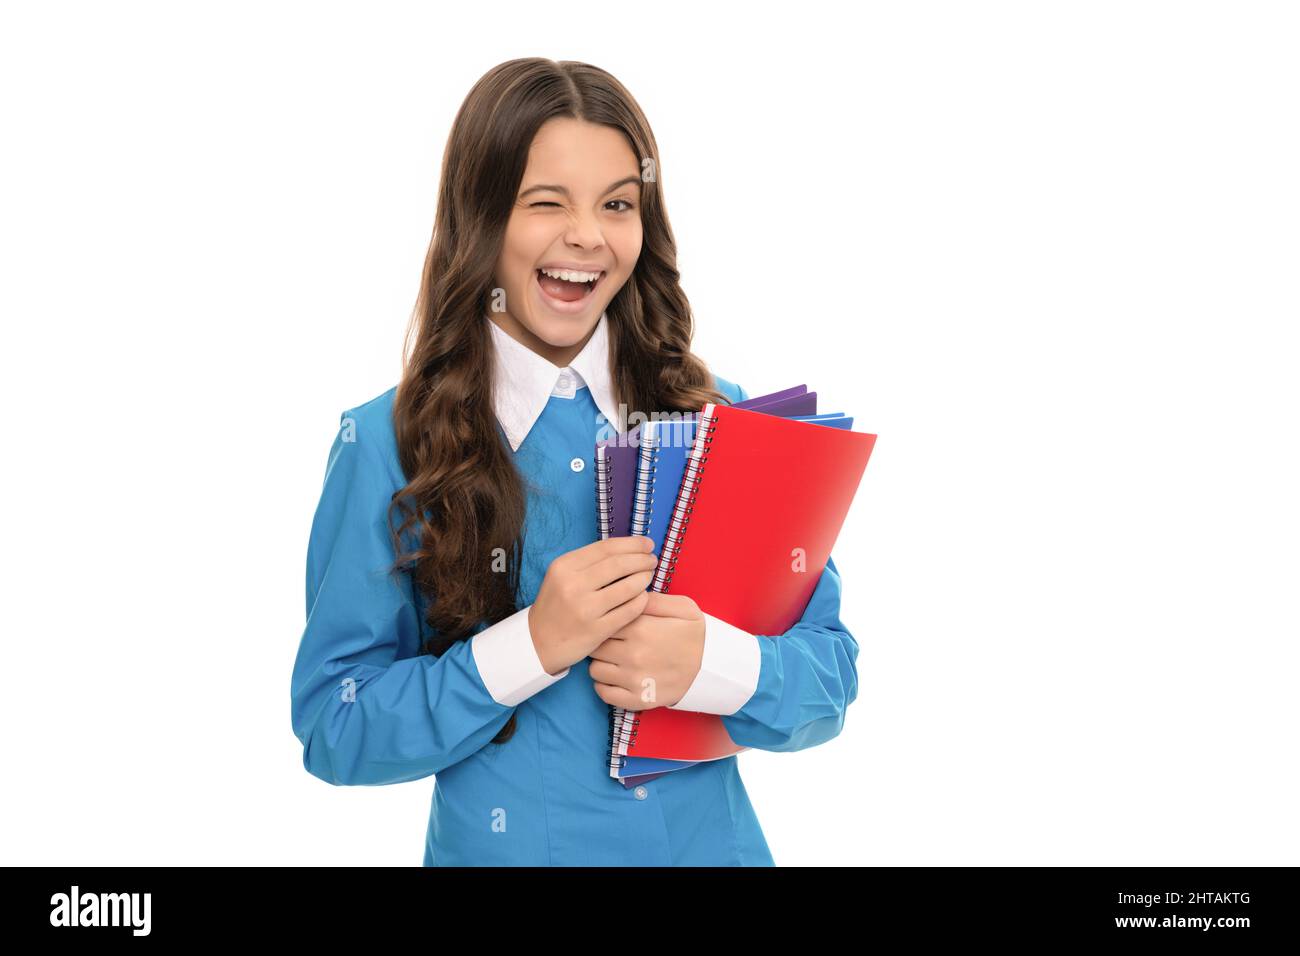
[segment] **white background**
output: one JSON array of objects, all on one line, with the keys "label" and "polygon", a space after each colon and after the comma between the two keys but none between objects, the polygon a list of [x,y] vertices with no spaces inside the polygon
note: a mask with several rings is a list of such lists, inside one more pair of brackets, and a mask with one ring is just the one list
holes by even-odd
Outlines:
[{"label": "white background", "polygon": [[335,788],[307,774],[290,723],[289,676],[303,625],[306,541],[339,413],[392,387],[433,219],[438,170],[451,119],[474,81],[499,61],[531,54],[593,62],[620,77],[648,114],[662,152],[661,177],[697,326],[696,353],[754,395],[804,381],[880,439],[834,554],[846,585],[841,616],[860,643],[860,692],[839,738],[799,753],[746,752],[741,769],[777,864],[1297,865],[1297,821],[1298,311],[1300,37],[1293,5],[1257,3],[1093,3],[658,4],[572,9],[498,3],[451,5],[232,3],[7,4],[0,16],[3,374],[4,860],[15,864],[420,864],[433,778],[387,787]]}]

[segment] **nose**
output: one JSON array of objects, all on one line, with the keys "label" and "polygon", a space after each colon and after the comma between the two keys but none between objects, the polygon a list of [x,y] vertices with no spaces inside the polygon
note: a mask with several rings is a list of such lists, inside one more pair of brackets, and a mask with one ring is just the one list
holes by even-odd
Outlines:
[{"label": "nose", "polygon": [[597,214],[590,210],[578,210],[570,218],[564,239],[566,245],[587,249],[599,249],[603,244],[603,231]]}]

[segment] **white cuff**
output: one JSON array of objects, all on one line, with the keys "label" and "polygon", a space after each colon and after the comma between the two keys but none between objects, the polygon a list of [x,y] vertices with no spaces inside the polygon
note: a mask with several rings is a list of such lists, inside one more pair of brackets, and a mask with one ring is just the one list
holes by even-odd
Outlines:
[{"label": "white cuff", "polygon": [[671,709],[723,715],[733,714],[749,701],[757,688],[761,667],[761,649],[758,643],[762,638],[747,632],[721,619],[705,613],[706,629],[704,649],[699,673],[680,701],[667,707]]},{"label": "white cuff", "polygon": [[528,622],[529,604],[501,621],[482,630],[470,639],[474,660],[484,684],[495,701],[500,704],[514,706],[562,679],[569,673],[569,666],[558,674],[552,675],[544,670],[531,635]]}]

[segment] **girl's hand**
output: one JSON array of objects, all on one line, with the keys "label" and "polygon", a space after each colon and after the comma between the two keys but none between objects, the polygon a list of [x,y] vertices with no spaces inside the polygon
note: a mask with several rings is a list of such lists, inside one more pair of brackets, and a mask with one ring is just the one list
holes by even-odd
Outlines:
[{"label": "girl's hand", "polygon": [[682,699],[698,674],[702,661],[705,636],[705,618],[698,606],[689,596],[649,592],[649,600],[639,616],[590,652],[589,670],[598,696],[607,703],[630,710],[640,710],[673,705]]},{"label": "girl's hand", "polygon": [[658,562],[651,540],[644,536],[626,536],[604,539],[563,554],[551,562],[528,614],[528,624],[538,656],[547,672],[553,674],[587,657],[593,649],[640,615],[650,596],[647,590]]}]

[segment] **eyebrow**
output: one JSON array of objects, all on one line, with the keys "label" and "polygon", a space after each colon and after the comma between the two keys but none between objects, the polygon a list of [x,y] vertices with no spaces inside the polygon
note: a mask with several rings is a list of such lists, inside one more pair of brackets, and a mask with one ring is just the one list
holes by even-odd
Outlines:
[{"label": "eyebrow", "polygon": [[[519,198],[523,198],[531,193],[539,191],[555,191],[567,197],[571,196],[566,187],[561,185],[539,184],[528,188],[520,193]],[[641,179],[640,175],[632,175],[616,182],[607,188],[602,195],[606,195],[624,185],[631,183],[640,183]]]}]

